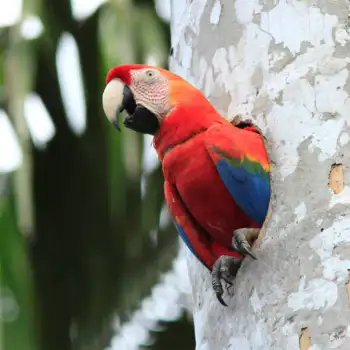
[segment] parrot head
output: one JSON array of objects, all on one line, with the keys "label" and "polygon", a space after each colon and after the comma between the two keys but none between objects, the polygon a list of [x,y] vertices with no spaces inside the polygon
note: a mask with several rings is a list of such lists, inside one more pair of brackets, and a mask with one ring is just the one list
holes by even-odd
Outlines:
[{"label": "parrot head", "polygon": [[108,73],[106,79],[106,85],[102,99],[104,112],[109,120],[120,131],[119,121],[121,112],[126,111],[127,115],[124,121],[124,125],[128,128],[140,133],[155,135],[163,123],[174,110],[188,107],[196,101],[208,102],[204,96],[199,90],[176,74],[161,68],[148,65],[138,64],[127,64],[113,67]]}]

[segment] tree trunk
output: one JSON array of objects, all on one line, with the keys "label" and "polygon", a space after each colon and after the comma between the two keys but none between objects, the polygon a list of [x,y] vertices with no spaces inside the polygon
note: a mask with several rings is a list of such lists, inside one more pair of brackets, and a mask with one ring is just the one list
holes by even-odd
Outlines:
[{"label": "tree trunk", "polygon": [[258,349],[350,349],[350,316],[348,283],[350,266],[350,231],[349,205],[350,201],[349,172],[350,151],[348,121],[350,113],[350,91],[349,66],[350,61],[349,4],[347,0],[302,1],[216,0],[179,1],[172,0],[172,38],[173,52],[170,62],[171,69],[193,83],[203,91],[220,112],[228,116],[240,114],[244,117],[252,117],[263,130],[268,140],[268,148],[272,165],[272,216],[254,249],[258,258],[256,262],[248,257],[237,275],[234,296],[224,295],[230,306],[226,309],[218,303],[212,291],[210,274],[189,253],[188,262],[194,297],[194,316],[197,350],[241,349]]}]

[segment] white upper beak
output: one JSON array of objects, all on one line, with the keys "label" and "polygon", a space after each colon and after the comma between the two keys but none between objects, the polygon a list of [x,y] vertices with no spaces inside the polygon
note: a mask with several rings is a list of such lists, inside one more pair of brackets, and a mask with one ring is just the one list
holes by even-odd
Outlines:
[{"label": "white upper beak", "polygon": [[115,121],[123,100],[123,92],[125,84],[118,79],[112,79],[107,85],[103,93],[102,99],[103,109],[106,116],[110,122]]}]

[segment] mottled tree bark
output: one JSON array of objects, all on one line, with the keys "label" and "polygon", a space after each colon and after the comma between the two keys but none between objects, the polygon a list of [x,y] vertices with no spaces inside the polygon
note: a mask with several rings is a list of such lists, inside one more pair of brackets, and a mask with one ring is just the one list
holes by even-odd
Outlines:
[{"label": "mottled tree bark", "polygon": [[349,32],[349,2],[345,0],[313,2],[308,1],[210,0],[185,1],[172,0],[172,39],[173,51],[170,68],[201,88],[219,111],[228,116],[240,114],[244,117],[252,117],[267,137],[272,167],[273,198],[272,203],[272,215],[266,226],[266,230],[255,247],[257,261],[247,258],[237,276],[234,295],[229,300],[229,308],[224,308],[218,303],[212,291],[210,274],[189,253],[188,262],[194,297],[194,316],[197,350],[256,349],[350,349],[350,317],[348,280],[350,265],[350,230],[349,205],[350,201],[349,172],[350,151],[348,122],[350,113],[350,90],[349,69],[350,55]]}]

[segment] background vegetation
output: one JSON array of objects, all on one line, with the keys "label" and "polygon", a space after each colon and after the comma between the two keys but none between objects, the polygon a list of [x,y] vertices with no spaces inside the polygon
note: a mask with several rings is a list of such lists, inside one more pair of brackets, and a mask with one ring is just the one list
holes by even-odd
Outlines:
[{"label": "background vegetation", "polygon": [[[21,22],[0,29],[0,56],[4,69],[0,76],[0,106],[9,116],[18,138],[22,153],[22,164],[16,171],[0,171],[0,326],[0,341],[4,350],[52,350],[98,350],[107,348],[116,329],[116,315],[122,325],[140,305],[164,272],[170,269],[178,250],[178,240],[171,223],[164,219],[162,179],[160,165],[147,166],[144,149],[151,141],[124,129],[119,135],[108,123],[103,114],[101,100],[105,75],[112,66],[127,62],[149,62],[166,67],[170,42],[169,25],[156,14],[154,1],[148,0],[115,0],[104,3],[88,18],[78,21],[73,16],[70,0],[25,0],[23,4],[22,17],[37,16],[42,20],[43,32],[35,38],[23,38]],[[76,42],[80,59],[85,99],[86,126],[75,130],[69,122],[57,65],[57,51],[64,35],[69,33]],[[160,322],[152,333],[150,349],[194,349],[192,322],[184,313],[177,322],[169,323]],[[35,147],[25,117],[24,101],[29,92],[35,92],[42,100],[54,124],[55,134],[45,147]],[[3,139],[0,145],[4,150],[6,146]]]}]

